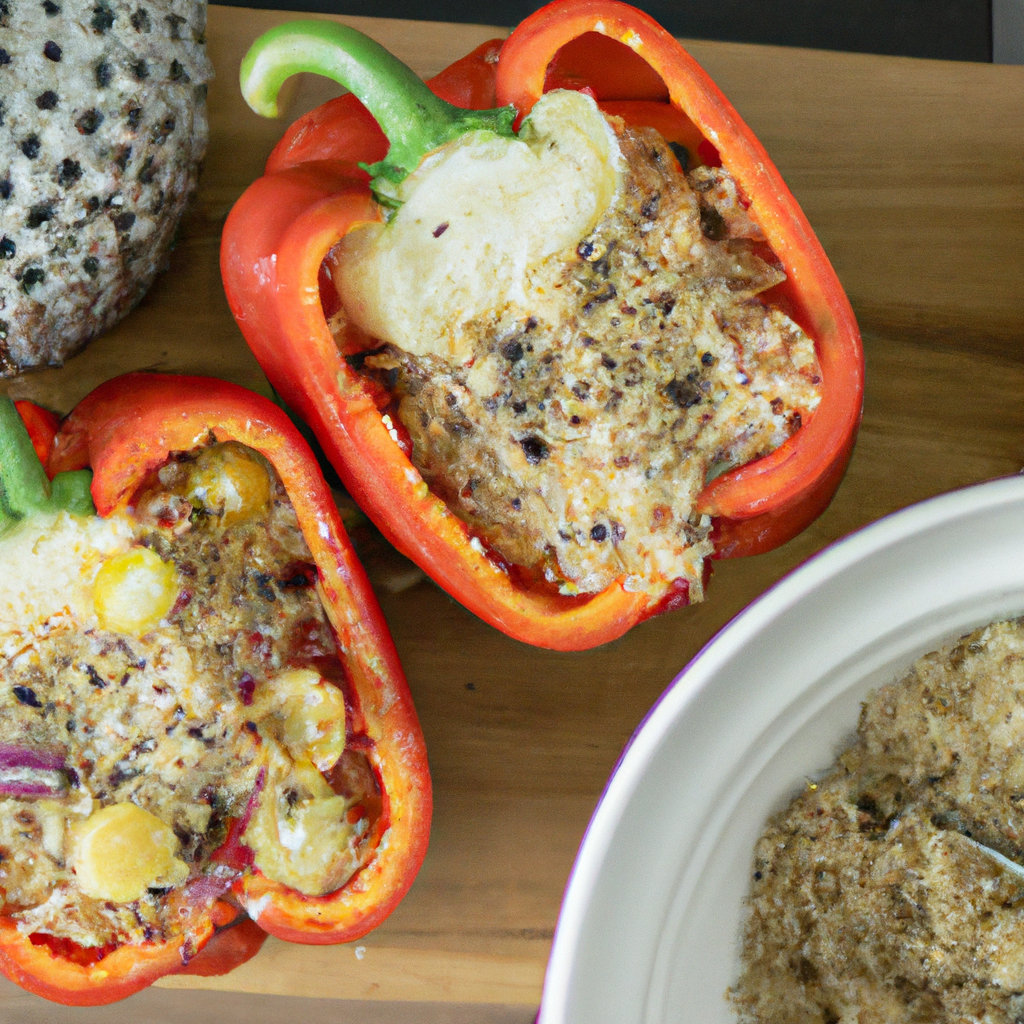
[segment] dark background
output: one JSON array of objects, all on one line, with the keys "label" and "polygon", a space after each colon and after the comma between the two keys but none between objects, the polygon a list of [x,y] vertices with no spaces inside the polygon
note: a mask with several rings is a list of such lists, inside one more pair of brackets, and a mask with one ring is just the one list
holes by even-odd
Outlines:
[{"label": "dark background", "polygon": [[[987,62],[992,60],[992,0],[633,0],[678,37],[785,45],[892,55]],[[543,4],[532,0],[357,0],[219,0],[243,6],[326,13],[474,23],[511,27]]]}]

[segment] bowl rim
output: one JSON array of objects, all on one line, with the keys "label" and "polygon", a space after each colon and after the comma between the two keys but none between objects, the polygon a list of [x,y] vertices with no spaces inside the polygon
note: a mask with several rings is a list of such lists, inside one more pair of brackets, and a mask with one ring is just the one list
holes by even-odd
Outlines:
[{"label": "bowl rim", "polygon": [[696,696],[712,683],[719,668],[753,637],[822,584],[860,562],[889,548],[964,517],[1016,502],[1024,503],[1024,475],[1019,474],[972,485],[933,497],[891,513],[827,545],[779,579],[719,629],[671,681],[640,722],[617,759],[588,824],[566,884],[547,967],[537,1024],[561,1024],[569,1019],[577,954],[592,894],[598,882],[605,857],[647,767]]}]

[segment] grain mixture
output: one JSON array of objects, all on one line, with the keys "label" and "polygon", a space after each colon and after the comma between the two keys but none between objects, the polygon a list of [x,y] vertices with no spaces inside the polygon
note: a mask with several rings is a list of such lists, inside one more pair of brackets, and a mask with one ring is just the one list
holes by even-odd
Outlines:
[{"label": "grain mixture", "polygon": [[[694,500],[712,476],[773,451],[817,408],[820,382],[813,340],[791,319],[761,296],[786,278],[734,181],[724,169],[699,165],[685,174],[674,152],[653,129],[627,127],[617,118],[607,118],[622,169],[615,195],[587,236],[529,269],[522,285],[509,286],[508,300],[440,331],[458,331],[449,358],[427,343],[418,355],[391,343],[352,360],[390,394],[389,421],[410,447],[412,461],[431,487],[501,558],[570,594],[595,594],[620,578],[628,589],[658,592],[683,580],[693,601],[703,594],[704,561],[711,553],[710,520],[694,511]],[[452,214],[431,229],[442,240],[463,227]]]},{"label": "grain mixture", "polygon": [[[36,941],[75,946],[96,958],[120,944],[175,939],[229,887],[241,869],[237,855],[216,854],[229,836],[248,847],[262,873],[314,897],[335,890],[352,875],[367,854],[362,838],[380,811],[380,791],[347,706],[350,702],[344,668],[316,588],[317,572],[280,481],[263,458],[233,443],[181,455],[165,465],[127,511],[107,518],[46,514],[24,521],[0,540],[0,771],[0,911]],[[141,869],[121,869],[140,832],[160,837]],[[142,563],[146,596],[132,583],[132,558]],[[152,621],[132,624],[132,615],[155,600]]]},{"label": "grain mixture", "polygon": [[856,740],[827,775],[771,820],[757,847],[742,949],[743,972],[731,996],[742,1021],[778,1024],[880,1024],[984,1021],[988,1024],[1011,1024],[1024,1018],[1024,871],[1014,865],[1024,865],[1024,619],[981,628],[950,648],[921,658],[907,677],[874,693],[864,706]]}]

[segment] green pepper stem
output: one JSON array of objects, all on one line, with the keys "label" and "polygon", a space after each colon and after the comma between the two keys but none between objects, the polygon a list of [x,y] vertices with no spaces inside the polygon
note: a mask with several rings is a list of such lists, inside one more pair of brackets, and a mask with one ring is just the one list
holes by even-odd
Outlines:
[{"label": "green pepper stem", "polygon": [[62,509],[73,515],[82,516],[92,515],[96,512],[91,493],[92,471],[88,469],[60,472],[51,479],[51,507]]},{"label": "green pepper stem", "polygon": [[482,129],[513,138],[514,106],[482,111],[461,109],[437,97],[412,70],[374,40],[350,27],[324,19],[287,22],[265,33],[252,45],[241,64],[240,79],[243,96],[254,111],[267,117],[277,117],[277,98],[285,80],[298,72],[311,72],[331,78],[352,92],[371,112],[391,144],[386,159],[366,168],[373,176],[397,184],[416,168],[427,153],[469,131]]},{"label": "green pepper stem", "polygon": [[6,518],[20,519],[30,511],[44,507],[50,500],[50,484],[42,465],[34,449],[30,436],[12,400],[7,396],[0,397],[0,508]]},{"label": "green pepper stem", "polygon": [[34,512],[64,510],[80,515],[94,514],[95,510],[89,490],[92,474],[89,470],[62,473],[49,480],[35,450],[30,436],[12,400],[7,396],[0,396],[0,531]]}]

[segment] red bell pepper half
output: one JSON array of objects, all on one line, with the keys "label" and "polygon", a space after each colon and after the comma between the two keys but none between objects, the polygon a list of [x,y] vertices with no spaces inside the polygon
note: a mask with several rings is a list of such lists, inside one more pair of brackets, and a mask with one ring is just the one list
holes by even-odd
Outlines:
[{"label": "red bell pepper half", "polygon": [[[628,593],[618,581],[596,596],[570,597],[552,593],[511,573],[429,489],[382,421],[378,396],[345,360],[367,343],[354,334],[337,345],[324,318],[334,313],[335,291],[326,287],[320,264],[353,225],[382,217],[375,196],[387,203],[387,183],[445,137],[456,117],[446,110],[425,119],[434,128],[415,144],[397,134],[378,82],[366,87],[342,74],[318,54],[296,61],[292,24],[279,30],[292,45],[287,59],[260,40],[243,66],[243,88],[254,108],[270,114],[280,81],[298,69],[332,74],[364,98],[373,116],[350,94],[296,121],[268,162],[266,174],[249,188],[229,215],[222,242],[222,273],[229,303],[246,339],[275,387],[311,426],[351,494],[389,539],[471,611],[518,640],[555,649],[586,649],[619,637],[642,619],[687,601],[686,593]],[[701,163],[724,165],[742,189],[788,279],[764,295],[799,323],[815,341],[821,376],[821,403],[809,420],[772,454],[726,472],[709,483],[696,499],[696,510],[713,517],[716,558],[762,553],[794,537],[827,507],[845,471],[861,414],[863,359],[858,330],[847,299],[813,231],[763,148],[711,80],[675,39],[644,13],[616,0],[555,0],[513,30],[493,64],[493,43],[474,52],[428,83],[436,95],[472,105],[509,104],[520,121],[543,92],[556,87],[587,89],[608,112],[660,129],[668,141],[683,143]],[[369,124],[376,117],[393,146]],[[485,84],[494,69],[494,99]]]},{"label": "red bell pepper half", "polygon": [[[53,500],[69,491],[91,472],[91,498],[100,517],[126,507],[143,484],[173,455],[217,441],[236,441],[262,454],[275,468],[287,492],[317,571],[317,588],[344,663],[350,739],[365,754],[380,790],[381,808],[366,837],[371,853],[357,872],[335,892],[312,898],[265,877],[253,864],[243,838],[244,827],[234,827],[213,860],[235,869],[226,884],[209,879],[210,891],[190,903],[189,885],[206,886],[206,876],[185,885],[179,899],[188,923],[180,938],[91,949],[45,934],[26,933],[0,911],[0,970],[24,988],[54,1001],[74,1005],[103,1005],[133,994],[166,974],[224,974],[255,954],[268,933],[291,941],[318,944],[351,941],[370,931],[391,912],[411,885],[426,852],[432,803],[430,780],[422,735],[395,649],[366,577],[352,550],[330,491],[306,442],[285,414],[271,402],[236,385],[206,378],[132,374],[107,382],[85,398],[48,439],[36,406],[20,408],[30,432],[10,446],[1,421],[0,464],[5,495],[15,497],[3,510],[16,518]],[[47,470],[53,484],[17,468],[25,462],[30,441],[51,451]],[[86,515],[81,496],[60,505]]]}]

